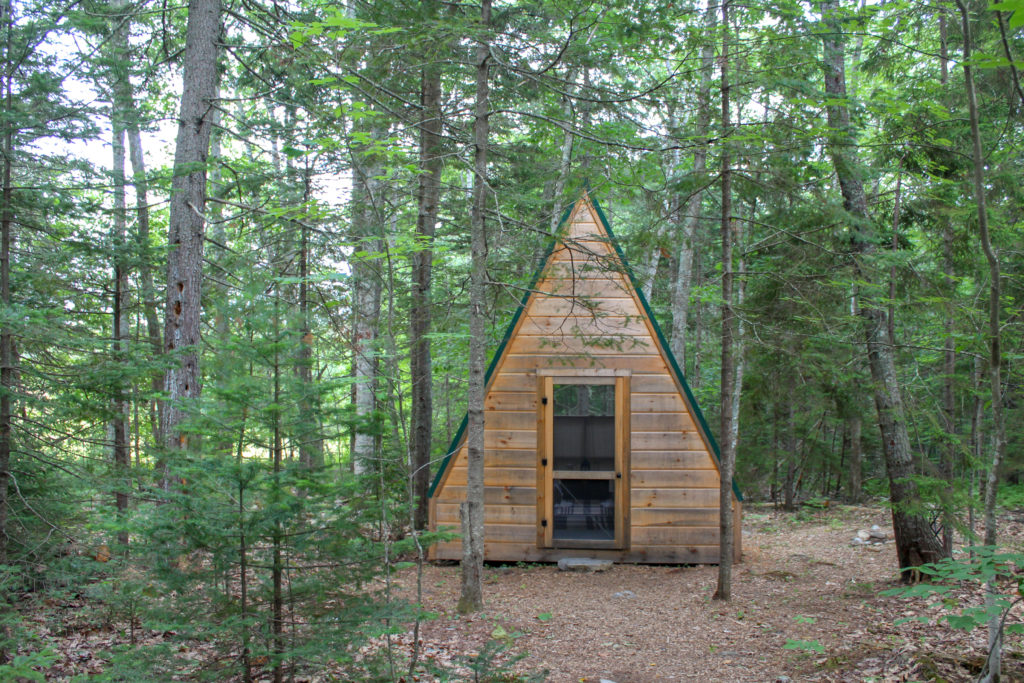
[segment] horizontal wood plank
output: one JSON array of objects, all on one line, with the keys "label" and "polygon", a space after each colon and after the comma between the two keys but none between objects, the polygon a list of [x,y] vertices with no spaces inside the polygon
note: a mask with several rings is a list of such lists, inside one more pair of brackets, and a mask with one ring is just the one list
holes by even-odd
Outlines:
[{"label": "horizontal wood plank", "polygon": [[702,526],[707,527],[719,525],[719,509],[717,506],[712,508],[632,508],[633,528],[647,527]]},{"label": "horizontal wood plank", "polygon": [[684,412],[667,412],[663,413],[645,412],[634,412],[631,416],[631,429],[635,432],[668,431],[672,432],[685,431],[696,431],[695,423],[689,414]]},{"label": "horizontal wood plank", "polygon": [[530,316],[584,316],[593,314],[600,315],[617,315],[638,316],[643,313],[632,298],[609,298],[586,301],[576,297],[567,297],[539,294],[535,294],[530,303],[526,312]]},{"label": "horizontal wood plank", "polygon": [[631,491],[631,504],[633,508],[718,508],[718,489],[681,489],[659,488],[642,488],[634,487]]},{"label": "horizontal wood plank", "polygon": [[634,467],[630,476],[630,482],[633,487],[642,488],[687,488],[696,489],[711,488],[718,489],[720,479],[717,470],[638,470]]},{"label": "horizontal wood plank", "polygon": [[[485,486],[525,486],[536,485],[536,467],[527,468],[487,467],[485,464],[484,479]],[[446,485],[465,486],[467,482],[467,470],[465,466],[458,466],[453,468],[448,477]]]},{"label": "horizontal wood plank", "polygon": [[538,316],[524,319],[517,334],[530,336],[547,335],[562,335],[572,337],[617,334],[636,336],[646,335],[646,325],[643,320],[636,317],[631,318],[623,316]]},{"label": "horizontal wood plank", "polygon": [[661,357],[653,352],[649,355],[641,356],[616,354],[600,355],[575,355],[571,356],[561,355],[512,353],[505,358],[502,368],[503,373],[507,371],[522,372],[546,368],[589,368],[626,369],[635,372],[657,372],[665,369]]},{"label": "horizontal wood plank", "polygon": [[710,455],[706,450],[678,451],[664,450],[639,450],[634,447],[631,451],[631,466],[634,471],[641,470],[681,469],[692,470],[705,469],[717,471]]},{"label": "horizontal wood plank", "polygon": [[718,527],[680,527],[633,527],[632,532],[632,539],[635,544],[648,546],[667,545],[671,546],[704,545],[718,545],[720,536]]},{"label": "horizontal wood plank", "polygon": [[705,447],[704,442],[696,432],[640,432],[632,431],[631,436],[631,448],[639,450],[652,450],[652,451],[677,449],[683,451],[701,450]]},{"label": "horizontal wood plank", "polygon": [[[485,504],[536,505],[536,490],[535,486],[509,487],[485,486],[484,495]],[[457,503],[465,500],[466,486],[446,485],[441,493],[437,498],[438,503]]]},{"label": "horizontal wood plank", "polygon": [[[485,505],[485,524],[512,524],[529,525],[535,534],[536,514],[536,505]],[[446,503],[436,505],[436,517],[439,524],[443,523],[450,525],[459,523],[459,503]]]},{"label": "horizontal wood plank", "polygon": [[488,394],[485,400],[485,410],[520,411],[536,411],[536,394],[535,390],[527,391],[497,391],[492,389]]},{"label": "horizontal wood plank", "polygon": [[503,411],[485,410],[485,429],[510,430],[519,430],[536,429],[537,425],[537,416],[536,411]]},{"label": "horizontal wood plank", "polygon": [[633,392],[631,398],[631,405],[634,415],[641,413],[657,413],[686,412],[686,407],[681,397],[676,393],[649,393]]},{"label": "horizontal wood plank", "polygon": [[[610,559],[617,562],[658,564],[718,564],[719,550],[718,545],[663,546],[639,546],[635,544],[628,550],[587,550],[587,556]],[[488,561],[505,562],[525,561],[530,562],[557,562],[560,558],[580,556],[580,550],[566,549],[538,548],[535,544],[490,542],[485,541],[485,556]],[[437,544],[431,551],[431,559],[454,560],[461,560],[461,543],[457,541]]]},{"label": "horizontal wood plank", "polygon": [[528,430],[498,430],[485,428],[485,448],[520,450],[536,449],[537,433],[536,429]]},{"label": "horizontal wood plank", "polygon": [[634,374],[631,379],[631,392],[640,393],[667,393],[674,394],[678,393],[678,389],[672,377],[665,371],[654,373]]},{"label": "horizontal wood plank", "polygon": [[510,353],[517,354],[585,354],[597,356],[608,355],[637,355],[644,356],[656,353],[654,344],[649,338],[626,335],[609,334],[582,338],[569,336],[516,336],[509,347]]},{"label": "horizontal wood plank", "polygon": [[625,281],[619,277],[587,277],[576,279],[554,278],[545,278],[537,282],[534,288],[537,292],[560,296],[580,297],[586,299],[630,298],[632,295]]}]

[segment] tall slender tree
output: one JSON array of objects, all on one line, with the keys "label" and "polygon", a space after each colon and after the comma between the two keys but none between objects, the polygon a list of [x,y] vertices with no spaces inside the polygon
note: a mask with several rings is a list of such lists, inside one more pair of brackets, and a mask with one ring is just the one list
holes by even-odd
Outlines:
[{"label": "tall slender tree", "polygon": [[722,305],[720,416],[720,522],[718,583],[714,598],[725,601],[730,600],[733,556],[733,504],[732,481],[735,468],[735,442],[733,438],[733,394],[735,390],[733,280],[732,162],[729,137],[732,133],[729,70],[730,26],[729,10],[731,0],[723,0],[721,7],[722,17],[721,29],[722,43],[720,63],[721,127],[722,142],[721,161],[721,237],[722,259]]},{"label": "tall slender tree", "polygon": [[[175,354],[177,360],[165,373],[161,426],[164,446],[168,451],[185,450],[195,446],[180,426],[201,394],[200,356],[204,238],[206,229],[207,159],[214,116],[219,73],[217,65],[218,41],[221,31],[221,0],[189,0],[183,67],[183,88],[179,112],[168,226],[168,254],[164,346],[167,354]],[[164,489],[171,485],[166,470],[158,473]]]},{"label": "tall slender tree", "polygon": [[485,216],[487,193],[487,160],[489,129],[489,89],[491,0],[482,0],[479,32],[475,54],[476,81],[473,134],[474,166],[471,218],[470,338],[467,444],[468,453],[466,499],[461,505],[460,511],[463,551],[461,574],[461,593],[457,611],[466,614],[483,608],[482,583],[484,548],[484,424],[486,325],[485,295],[486,273],[486,252]]},{"label": "tall slender tree", "polygon": [[[945,557],[943,547],[920,510],[920,495],[914,477],[914,462],[909,439],[902,393],[896,369],[895,350],[888,336],[888,316],[885,308],[879,301],[861,301],[858,310],[864,335],[875,403],[889,483],[895,544],[904,580],[913,580],[910,568]],[[827,115],[829,134],[827,142],[853,236],[852,264],[859,281],[875,285],[870,263],[876,247],[855,137],[851,123],[845,74],[845,44],[839,0],[825,0],[822,5],[825,91],[828,96]]]}]

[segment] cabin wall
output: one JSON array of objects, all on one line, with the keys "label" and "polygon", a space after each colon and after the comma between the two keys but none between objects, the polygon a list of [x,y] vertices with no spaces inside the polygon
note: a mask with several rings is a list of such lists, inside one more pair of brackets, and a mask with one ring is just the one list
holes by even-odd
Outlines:
[{"label": "cabin wall", "polygon": [[[588,206],[580,204],[569,235],[570,247],[557,248],[523,313],[485,394],[485,553],[487,561],[546,561],[582,554],[631,562],[717,563],[719,550],[719,476],[715,461],[680,393],[680,389],[656,342],[654,334],[625,275],[607,269],[614,253],[608,243],[587,238],[600,231]],[[572,368],[629,370],[630,374],[630,547],[626,550],[568,550],[537,547],[537,505],[538,371],[557,369],[560,374]],[[462,445],[430,501],[435,528],[459,528],[459,503],[465,498],[467,449]],[[437,559],[460,559],[461,541],[439,543],[432,552]]]}]

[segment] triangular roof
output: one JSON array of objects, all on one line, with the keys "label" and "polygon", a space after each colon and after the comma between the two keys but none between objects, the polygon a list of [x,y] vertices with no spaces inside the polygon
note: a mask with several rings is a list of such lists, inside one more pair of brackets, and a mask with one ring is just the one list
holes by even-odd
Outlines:
[{"label": "triangular roof", "polygon": [[[532,296],[546,294],[537,290],[537,285],[541,280],[556,248],[562,241],[561,235],[581,208],[587,208],[597,219],[598,229],[604,232],[619,261],[617,268],[625,275],[629,285],[653,331],[658,350],[670,369],[688,409],[694,418],[700,436],[714,457],[716,467],[720,470],[720,454],[719,447],[645,296],[635,277],[607,219],[597,200],[590,197],[588,192],[584,191],[579,199],[565,210],[555,235],[551,240],[488,367],[485,377],[485,392],[490,389],[495,373],[500,367],[512,338]],[[428,492],[428,497],[433,497],[463,443],[469,416],[465,415],[435,476]],[[742,502],[743,497],[734,479],[732,483],[733,493]]]}]

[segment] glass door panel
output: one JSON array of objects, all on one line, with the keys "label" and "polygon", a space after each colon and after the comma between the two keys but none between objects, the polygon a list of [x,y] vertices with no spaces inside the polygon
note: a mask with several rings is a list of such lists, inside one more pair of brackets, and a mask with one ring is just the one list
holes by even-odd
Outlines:
[{"label": "glass door panel", "polygon": [[553,540],[588,541],[615,541],[616,461],[615,384],[559,384],[553,386],[552,447],[553,470],[552,495]]}]

